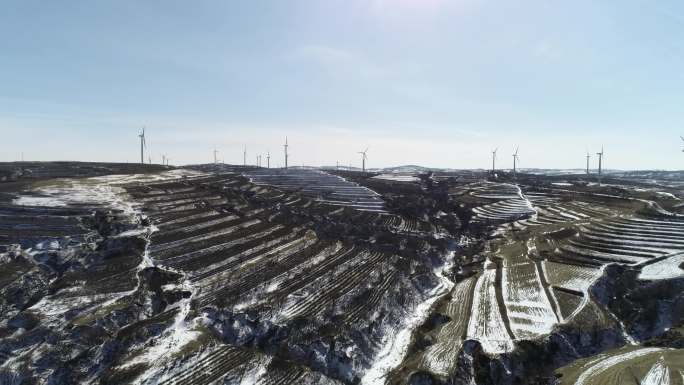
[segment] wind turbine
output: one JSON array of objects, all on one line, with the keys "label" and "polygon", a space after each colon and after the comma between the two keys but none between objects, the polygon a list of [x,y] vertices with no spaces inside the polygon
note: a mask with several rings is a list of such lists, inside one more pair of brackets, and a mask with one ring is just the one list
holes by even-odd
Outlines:
[{"label": "wind turbine", "polygon": [[598,169],[598,180],[599,186],[601,182],[602,168],[602,158],[604,154],[604,150],[602,145],[601,152],[600,152],[595,153],[599,156]]},{"label": "wind turbine", "polygon": [[367,159],[367,154],[368,148],[366,148],[363,152],[359,152],[357,153],[362,154],[362,172],[365,172],[365,162]]},{"label": "wind turbine", "polygon": [[498,148],[495,148],[492,152],[492,173],[496,172],[495,171],[495,166],[496,154],[498,150]]},{"label": "wind turbine", "polygon": [[245,145],[243,152],[243,166],[246,167],[246,162],[247,152],[246,147]]},{"label": "wind turbine", "polygon": [[146,148],[145,133],[145,127],[143,127],[141,133],[138,135],[140,139],[140,150],[141,164],[144,164],[144,149]]},{"label": "wind turbine", "polygon": [[270,152],[267,152],[267,168],[271,169],[270,168]]},{"label": "wind turbine", "polygon": [[283,144],[284,149],[285,165],[285,169],[289,168],[288,167],[288,145],[287,136],[286,139],[284,146]]},{"label": "wind turbine", "polygon": [[215,149],[213,150],[214,160],[214,164],[217,164],[218,162],[217,158],[217,154],[219,151]]},{"label": "wind turbine", "polygon": [[587,150],[586,157],[586,174],[589,175],[590,175],[590,158],[591,156],[589,152]]},{"label": "wind turbine", "polygon": [[517,163],[519,146],[516,146],[516,148],[514,154],[512,155],[513,157],[513,169],[514,177],[516,174],[516,167]]}]

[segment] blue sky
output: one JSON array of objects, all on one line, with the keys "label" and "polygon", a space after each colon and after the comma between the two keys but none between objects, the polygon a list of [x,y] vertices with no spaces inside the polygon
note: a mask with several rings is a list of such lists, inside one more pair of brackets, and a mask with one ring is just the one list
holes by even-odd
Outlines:
[{"label": "blue sky", "polygon": [[587,150],[595,153],[604,143],[607,167],[684,169],[684,156],[679,135],[684,133],[684,3],[677,1],[527,1],[455,0],[163,1],[61,1],[5,0],[0,20],[0,161],[18,160],[22,151],[27,160],[56,160],[137,161],[137,132],[146,125],[152,157],[156,162],[164,152],[177,164],[211,161],[214,146],[226,162],[242,163],[242,149],[246,144],[250,163],[256,154],[272,153],[273,166],[282,163],[282,141],[289,136],[292,163],[309,165],[360,164],[358,152],[369,146],[369,167],[409,164],[462,168],[489,167],[491,148],[500,147],[499,165],[510,168],[512,148],[519,144],[521,167],[583,167]]}]

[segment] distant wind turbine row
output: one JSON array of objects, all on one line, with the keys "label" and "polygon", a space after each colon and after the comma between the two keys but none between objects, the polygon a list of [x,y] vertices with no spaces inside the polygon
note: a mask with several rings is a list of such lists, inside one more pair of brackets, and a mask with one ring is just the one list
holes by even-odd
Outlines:
[{"label": "distant wind turbine row", "polygon": [[[146,140],[145,127],[143,127],[138,135],[140,142],[140,160],[141,164],[145,164],[145,150],[147,150],[147,144]],[[603,172],[604,147],[602,145],[601,151],[596,153],[598,157],[598,167],[597,171],[599,183],[600,183]],[[519,146],[516,146],[513,155],[513,164],[512,173],[516,177],[518,168],[519,156]],[[288,165],[289,154],[288,150],[289,146],[287,137],[285,137],[285,143],[283,144],[284,154],[284,168],[287,169]],[[368,147],[363,151],[357,153],[361,155],[362,172],[366,172],[366,166]],[[496,173],[496,163],[498,148],[494,148],[491,152],[492,156],[492,173]],[[590,176],[590,161],[591,155],[588,150],[586,153],[586,174]],[[243,166],[247,167],[247,147],[245,146],[243,150]],[[161,155],[163,165],[168,166],[170,159],[165,153]],[[256,167],[262,167],[262,154],[256,155]],[[213,151],[214,164],[219,163],[218,158],[219,150],[215,149]],[[270,152],[267,152],[267,168],[270,168]],[[336,169],[339,169],[339,161],[336,161]],[[152,158],[148,155],[148,160],[151,165]],[[684,136],[679,137],[684,141]],[[349,169],[352,168],[350,163]],[[22,154],[22,162],[23,160],[23,152]]]}]

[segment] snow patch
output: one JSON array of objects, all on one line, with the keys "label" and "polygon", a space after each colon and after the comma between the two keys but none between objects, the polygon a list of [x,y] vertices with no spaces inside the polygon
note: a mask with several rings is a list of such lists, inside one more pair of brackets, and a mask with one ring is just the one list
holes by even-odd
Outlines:
[{"label": "snow patch", "polygon": [[408,350],[412,335],[414,330],[420,326],[429,317],[431,308],[436,301],[445,295],[453,288],[454,283],[444,274],[449,271],[453,263],[454,252],[450,252],[447,257],[445,264],[434,271],[435,275],[440,279],[440,283],[428,293],[428,298],[423,302],[417,306],[413,313],[407,318],[404,328],[395,334],[390,332],[385,337],[383,341],[384,345],[382,349],[379,353],[375,361],[366,372],[361,380],[361,385],[371,385],[384,384],[388,373],[394,368],[401,364]]},{"label": "snow patch", "polygon": [[670,385],[670,373],[669,368],[665,365],[664,361],[664,357],[661,356],[660,360],[653,365],[649,371],[645,376],[640,383],[640,385]]},{"label": "snow patch", "polygon": [[644,280],[659,280],[676,278],[684,276],[684,269],[679,267],[684,263],[684,253],[679,253],[681,254],[671,256],[657,262],[643,266],[638,278]]}]

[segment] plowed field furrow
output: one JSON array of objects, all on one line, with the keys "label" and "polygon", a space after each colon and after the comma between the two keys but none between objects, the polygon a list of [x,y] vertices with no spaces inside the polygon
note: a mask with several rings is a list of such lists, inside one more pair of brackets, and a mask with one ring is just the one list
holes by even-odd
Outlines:
[{"label": "plowed field furrow", "polygon": [[287,231],[284,227],[279,225],[273,226],[269,224],[263,224],[252,232],[243,234],[241,233],[235,233],[222,236],[216,239],[209,245],[196,245],[193,247],[180,247],[176,250],[153,254],[154,258],[162,263],[172,265],[186,263],[187,261],[203,259],[206,264],[210,265],[225,259],[224,255],[224,251],[237,246],[254,242],[258,239],[274,234],[280,234]]},{"label": "plowed field furrow", "polygon": [[182,211],[194,208],[212,206],[228,203],[228,201],[226,198],[219,196],[211,196],[201,199],[197,199],[189,200],[186,202],[169,205],[161,206],[156,206],[157,211],[172,212]]},{"label": "plowed field furrow", "polygon": [[667,239],[679,240],[684,239],[684,233],[680,230],[666,231],[658,230],[654,228],[619,224],[620,223],[597,222],[587,226],[587,228],[598,232],[602,231],[611,232],[619,234],[640,236],[647,237],[652,236]]},{"label": "plowed field furrow", "polygon": [[163,211],[174,208],[180,206],[194,203],[202,201],[209,201],[223,198],[211,191],[203,191],[197,194],[197,196],[193,197],[185,198],[181,199],[176,197],[170,198],[150,204],[148,206],[158,210]]},{"label": "plowed field furrow", "polygon": [[577,248],[581,248],[607,253],[611,253],[642,258],[653,258],[668,253],[661,250],[655,250],[651,251],[647,250],[632,248],[626,245],[622,245],[618,243],[611,243],[598,241],[590,239],[583,239],[578,241],[572,240],[568,242],[569,245],[573,245]]},{"label": "plowed field furrow", "polygon": [[273,296],[278,297],[284,297],[304,287],[338,266],[344,263],[352,258],[356,255],[353,247],[349,248],[346,247],[339,250],[338,252],[331,256],[325,256],[323,262],[318,263],[305,272],[302,272],[291,279],[290,282],[279,287],[277,291],[273,293]]},{"label": "plowed field furrow", "polygon": [[139,201],[150,206],[164,206],[162,205],[177,203],[181,201],[198,200],[212,194],[212,192],[207,190],[203,190],[193,189],[194,190],[183,193],[173,194],[167,194],[167,193],[151,197],[149,195],[141,196],[137,197]]},{"label": "plowed field furrow", "polygon": [[193,363],[193,367],[189,370],[182,372],[167,380],[160,383],[159,385],[207,385],[223,377],[239,366],[250,361],[252,354],[246,351],[231,347],[227,346],[220,348],[208,355],[203,357],[197,362]]},{"label": "plowed field furrow", "polygon": [[[278,233],[268,233],[277,238],[266,241],[260,238],[254,239],[248,242],[242,243],[237,247],[226,250],[223,260],[217,263],[208,263],[204,258],[187,266],[180,265],[185,271],[193,271],[190,275],[191,281],[199,281],[220,273],[239,265],[250,258],[255,257],[262,253],[268,252],[290,242],[294,238],[302,235],[302,232],[289,232],[286,228],[281,228]],[[279,236],[281,232],[286,235]]]},{"label": "plowed field furrow", "polygon": [[240,224],[246,222],[244,219],[234,215],[226,215],[224,217],[194,225],[184,227],[180,227],[171,231],[158,231],[152,234],[151,241],[154,244],[161,247],[165,244],[171,242],[180,242],[187,239],[191,239],[194,237],[203,236],[209,233],[213,233],[222,230],[222,229],[232,227]]},{"label": "plowed field furrow", "polygon": [[638,235],[622,234],[609,232],[605,231],[601,232],[584,231],[583,237],[590,238],[601,241],[610,242],[620,242],[624,244],[628,244],[657,247],[669,247],[684,246],[684,239],[680,240],[669,239],[652,236],[643,237]]},{"label": "plowed field furrow", "polygon": [[316,254],[327,246],[322,242],[318,242],[312,246],[295,249],[288,253],[284,259],[275,264],[271,265],[267,264],[266,256],[261,256],[259,265],[249,273],[239,277],[238,281],[229,283],[229,285],[221,284],[219,288],[206,293],[200,297],[200,302],[201,306],[209,305],[221,297],[228,298],[234,295],[253,289],[285,272],[292,269],[310,258],[312,254]]},{"label": "plowed field furrow", "polygon": [[188,247],[197,246],[198,243],[214,240],[222,236],[234,233],[239,230],[247,228],[261,223],[261,221],[257,219],[252,219],[236,224],[231,224],[216,231],[206,233],[174,241],[171,241],[159,244],[152,244],[150,247],[150,252],[156,254],[172,248],[178,248],[179,246]]},{"label": "plowed field furrow", "polygon": [[353,288],[364,278],[371,272],[377,263],[384,255],[379,253],[372,256],[366,261],[357,267],[355,267],[353,272],[346,274],[329,287],[321,288],[312,295],[293,305],[286,309],[285,313],[291,317],[296,315],[313,317],[338,298]]},{"label": "plowed field furrow", "polygon": [[636,222],[645,224],[647,226],[669,226],[675,228],[679,228],[684,230],[684,221],[674,220],[658,220],[648,219],[636,217],[631,217],[624,220],[632,222]]},{"label": "plowed field furrow", "polygon": [[156,224],[160,232],[169,232],[178,231],[184,228],[198,225],[231,215],[212,210],[202,209],[202,212],[198,214],[188,216],[184,216],[179,219],[163,222]]},{"label": "plowed field furrow", "polygon": [[396,274],[396,271],[392,271],[388,273],[384,272],[386,276],[381,283],[372,289],[372,294],[365,303],[359,304],[347,312],[346,322],[352,323],[358,320],[370,310],[374,308],[379,301],[392,284]]},{"label": "plowed field furrow", "polygon": [[435,339],[435,343],[426,349],[421,360],[421,366],[440,375],[447,376],[457,364],[457,357],[460,352],[462,343],[465,339],[472,305],[474,290],[477,279],[474,277],[470,277],[456,284],[452,290],[451,299],[446,307],[446,314],[451,320],[443,325],[440,329]]},{"label": "plowed field furrow", "polygon": [[603,262],[616,262],[630,264],[635,264],[648,259],[648,258],[637,257],[614,253],[607,253],[596,251],[586,248],[581,248],[570,245],[564,245],[559,248],[563,251],[591,260],[595,260]]}]

